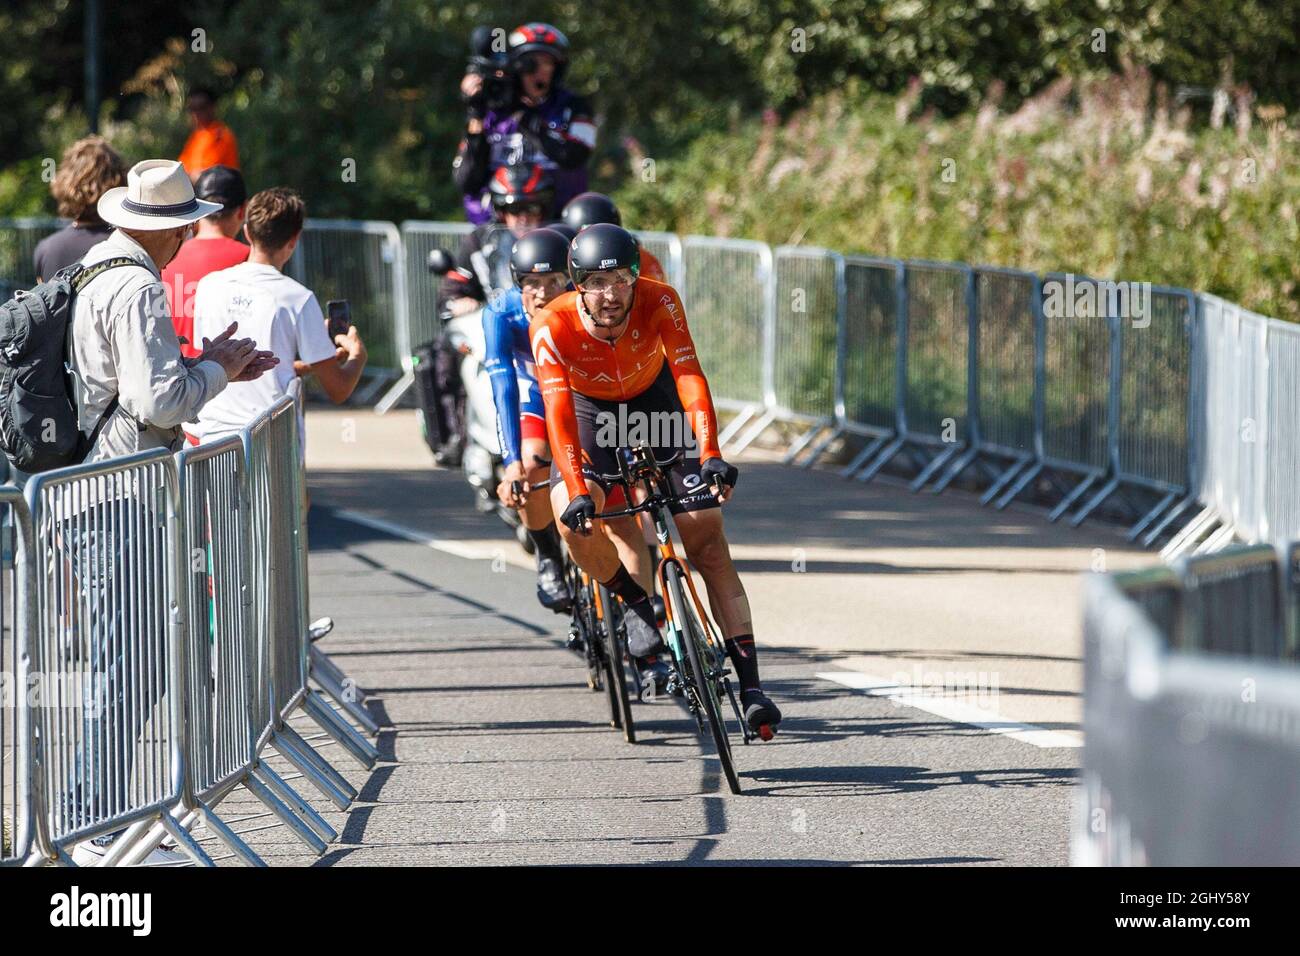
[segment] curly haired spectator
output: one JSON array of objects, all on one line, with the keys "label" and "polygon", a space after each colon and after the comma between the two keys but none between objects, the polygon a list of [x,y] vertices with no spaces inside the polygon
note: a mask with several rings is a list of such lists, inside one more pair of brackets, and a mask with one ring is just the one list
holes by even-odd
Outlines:
[{"label": "curly haired spectator", "polygon": [[101,219],[96,209],[99,198],[107,191],[126,184],[126,166],[122,158],[103,137],[92,135],[76,141],[64,152],[50,187],[61,217],[73,220],[69,225],[38,243],[34,252],[33,263],[38,280],[50,278],[61,269],[79,261],[90,248],[108,237],[113,229]]}]

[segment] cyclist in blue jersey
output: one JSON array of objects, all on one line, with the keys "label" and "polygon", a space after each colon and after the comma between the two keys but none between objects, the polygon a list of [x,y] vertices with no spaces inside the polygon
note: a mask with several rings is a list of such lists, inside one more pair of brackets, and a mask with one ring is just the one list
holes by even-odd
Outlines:
[{"label": "cyclist in blue jersey", "polygon": [[535,546],[538,597],[543,606],[560,612],[567,609],[570,597],[564,581],[561,542],[554,523],[549,494],[528,495],[533,484],[545,485],[549,478],[550,458],[543,404],[533,366],[533,356],[528,333],[530,318],[568,288],[567,262],[568,240],[560,233],[544,228],[528,232],[513,245],[510,265],[516,287],[490,296],[482,318],[486,341],[485,363],[492,383],[505,475],[496,492],[504,505],[520,510],[524,525]]}]

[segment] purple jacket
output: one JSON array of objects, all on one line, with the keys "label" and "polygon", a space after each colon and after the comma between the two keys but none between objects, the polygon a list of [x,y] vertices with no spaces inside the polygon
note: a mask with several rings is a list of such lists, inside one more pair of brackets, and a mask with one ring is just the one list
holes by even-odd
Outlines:
[{"label": "purple jacket", "polygon": [[587,190],[587,162],[595,143],[595,129],[590,106],[585,99],[562,87],[539,106],[504,115],[489,110],[484,119],[482,133],[466,136],[460,146],[453,167],[457,184],[461,188],[467,219],[478,226],[493,219],[490,197],[486,188],[491,175],[504,166],[520,163],[539,165],[551,172],[556,184],[555,211],[559,210],[574,196]]}]

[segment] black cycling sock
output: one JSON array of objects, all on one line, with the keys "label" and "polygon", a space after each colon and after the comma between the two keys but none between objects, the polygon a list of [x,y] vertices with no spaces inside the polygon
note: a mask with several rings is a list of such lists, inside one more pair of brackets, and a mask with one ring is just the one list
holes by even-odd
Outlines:
[{"label": "black cycling sock", "polygon": [[748,691],[760,689],[758,664],[753,634],[742,634],[725,640],[724,645],[728,655],[736,670],[742,694]]},{"label": "black cycling sock", "polygon": [[[609,591],[620,597],[630,609],[643,602],[649,604],[649,597],[647,593],[631,575],[624,565],[620,564],[618,570],[611,579],[602,583]],[[649,619],[653,622],[653,610]]]},{"label": "black cycling sock", "polygon": [[537,554],[562,564],[563,559],[560,536],[553,521],[542,529],[535,530],[529,529],[528,534],[535,546]]}]

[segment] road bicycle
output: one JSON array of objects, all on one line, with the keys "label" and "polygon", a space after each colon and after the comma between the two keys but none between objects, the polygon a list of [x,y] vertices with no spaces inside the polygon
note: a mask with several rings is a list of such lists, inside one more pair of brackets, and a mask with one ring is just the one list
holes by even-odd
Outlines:
[{"label": "road bicycle", "polygon": [[608,519],[645,513],[652,518],[659,552],[656,580],[665,605],[665,636],[671,659],[667,690],[682,697],[702,736],[707,725],[731,792],[738,795],[742,792],[735,768],[722,701],[728,701],[743,743],[748,745],[755,736],[771,739],[772,731],[753,733],[743,718],[731,678],[730,663],[725,648],[700,600],[685,560],[677,555],[671,534],[672,518],[669,506],[678,499],[665,472],[685,457],[681,450],[666,462],[657,462],[649,448],[642,445],[620,450],[620,476],[604,476],[623,485],[628,503],[635,500],[633,488],[644,492],[642,500],[623,509],[597,514],[596,519]]}]

